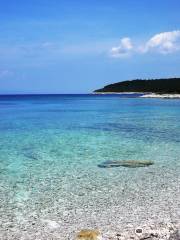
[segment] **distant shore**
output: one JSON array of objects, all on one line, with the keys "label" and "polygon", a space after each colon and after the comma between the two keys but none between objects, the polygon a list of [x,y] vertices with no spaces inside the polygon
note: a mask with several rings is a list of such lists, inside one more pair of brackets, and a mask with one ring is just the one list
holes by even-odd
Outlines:
[{"label": "distant shore", "polygon": [[119,82],[107,85],[102,88],[96,90],[93,92],[100,93],[124,93],[128,92],[135,93],[147,93],[166,94],[180,94],[180,78],[165,78],[163,79],[138,79]]},{"label": "distant shore", "polygon": [[130,94],[128,95],[135,94],[149,94],[146,92],[93,92],[92,94],[98,95],[113,94],[121,95],[126,94]]},{"label": "distant shore", "polygon": [[139,97],[144,98],[162,98],[165,99],[163,98],[172,99],[180,99],[180,94],[163,94],[152,93],[148,94],[145,94]]},{"label": "distant shore", "polygon": [[92,94],[103,95],[107,95],[105,94],[110,95],[110,94],[125,95],[123,94],[128,95],[137,94],[142,95],[138,97],[145,98],[156,98],[171,99],[180,99],[180,94],[174,94],[164,93],[160,94],[156,93],[138,92],[95,92]]}]

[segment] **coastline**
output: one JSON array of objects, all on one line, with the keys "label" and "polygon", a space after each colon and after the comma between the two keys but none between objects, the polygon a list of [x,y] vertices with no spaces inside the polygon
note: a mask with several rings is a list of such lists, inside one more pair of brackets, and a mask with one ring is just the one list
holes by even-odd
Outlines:
[{"label": "coastline", "polygon": [[114,94],[121,95],[128,94],[126,95],[139,94],[149,94],[146,92],[94,92],[91,94],[100,95],[105,95],[108,94],[106,95]]},{"label": "coastline", "polygon": [[176,93],[180,93],[180,78],[164,78],[160,79],[140,79],[128,80],[109,84],[99,89],[96,89],[95,92],[126,92],[153,93],[168,93],[166,94],[171,93],[175,94]]},{"label": "coastline", "polygon": [[144,98],[155,98],[170,99],[180,99],[180,94],[161,94],[152,93],[148,94],[145,94],[139,97]]},{"label": "coastline", "polygon": [[142,95],[138,97],[142,98],[155,98],[170,99],[180,99],[180,94],[167,94],[169,93],[165,94],[167,93],[163,94],[154,93],[142,92],[93,92],[92,94],[102,95],[106,95],[106,94],[108,95],[113,94],[122,95],[126,94],[127,95],[139,94]]}]

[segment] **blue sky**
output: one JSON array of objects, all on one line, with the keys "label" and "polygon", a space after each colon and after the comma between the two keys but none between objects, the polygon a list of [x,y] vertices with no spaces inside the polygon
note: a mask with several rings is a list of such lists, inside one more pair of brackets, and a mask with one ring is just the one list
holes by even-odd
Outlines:
[{"label": "blue sky", "polygon": [[90,0],[92,1],[76,0],[71,1],[65,0],[33,0],[29,1],[19,0],[0,0],[0,93],[86,93],[110,83],[129,79],[144,78],[176,77],[180,76],[180,2],[179,0],[112,0]]}]

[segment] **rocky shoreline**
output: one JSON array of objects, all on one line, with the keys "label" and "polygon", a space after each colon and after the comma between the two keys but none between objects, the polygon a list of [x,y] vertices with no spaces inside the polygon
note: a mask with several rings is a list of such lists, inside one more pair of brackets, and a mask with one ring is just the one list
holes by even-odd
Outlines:
[{"label": "rocky shoreline", "polygon": [[[106,183],[102,183],[98,175],[99,168],[93,168],[90,175],[86,172],[78,172],[78,180],[82,183],[73,187],[69,185],[69,177],[59,181],[59,177],[55,179],[51,179],[52,189],[48,190],[47,194],[43,195],[43,199],[39,199],[39,195],[26,199],[16,199],[12,206],[4,206],[5,212],[2,211],[0,229],[0,239],[5,240],[76,240],[79,232],[84,229],[98,229],[101,234],[101,240],[180,240],[179,235],[180,227],[178,201],[179,196],[178,189],[178,177],[171,169],[167,174],[164,167],[161,172],[158,168],[156,172],[155,164],[148,168],[137,168],[136,170],[127,168],[124,169],[120,168],[111,169],[116,173],[112,180],[112,171],[103,168],[101,172],[106,171],[105,178],[107,178]],[[57,191],[62,184],[68,189],[64,193]],[[99,240],[95,238],[83,238],[80,240]],[[127,171],[132,171],[132,174],[128,176]],[[146,180],[145,185],[139,179]],[[7,203],[6,197],[3,204]],[[166,184],[164,181],[165,177],[167,180]],[[83,178],[85,173],[86,179]],[[156,174],[152,174],[155,170]],[[118,178],[121,174],[122,178]],[[108,180],[111,176],[111,181]]]},{"label": "rocky shoreline", "polygon": [[138,92],[95,92],[91,94],[100,95],[109,95],[113,94],[120,95],[130,95],[137,94],[141,95],[138,97],[143,98],[155,98],[170,99],[178,99],[180,98],[180,94],[165,94],[161,93],[163,94],[154,93]]},{"label": "rocky shoreline", "polygon": [[180,99],[180,94],[163,94],[152,93],[148,94],[145,94],[139,97],[144,98],[156,98],[171,99]]}]

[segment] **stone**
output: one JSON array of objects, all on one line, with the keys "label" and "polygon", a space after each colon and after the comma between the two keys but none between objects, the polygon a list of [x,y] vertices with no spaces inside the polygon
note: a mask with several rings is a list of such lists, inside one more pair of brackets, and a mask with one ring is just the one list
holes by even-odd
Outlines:
[{"label": "stone", "polygon": [[100,232],[97,230],[81,230],[77,235],[76,240],[102,240],[102,238]]},{"label": "stone", "polygon": [[138,234],[141,234],[143,232],[141,228],[138,228],[138,230],[137,228],[135,232]]},{"label": "stone", "polygon": [[43,219],[42,222],[46,223],[48,228],[51,229],[55,229],[60,227],[60,226],[57,222],[47,219]]},{"label": "stone", "polygon": [[154,162],[153,161],[145,160],[121,160],[123,161],[119,160],[121,161],[106,161],[98,165],[98,167],[103,168],[122,167],[120,166],[125,167],[131,168],[144,167],[149,166],[154,164]]}]

